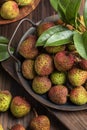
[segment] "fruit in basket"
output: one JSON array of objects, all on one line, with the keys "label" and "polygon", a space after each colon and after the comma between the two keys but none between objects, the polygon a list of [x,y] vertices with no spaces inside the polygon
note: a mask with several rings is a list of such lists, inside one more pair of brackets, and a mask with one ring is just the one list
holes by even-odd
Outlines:
[{"label": "fruit in basket", "polygon": [[66,86],[62,85],[58,85],[51,87],[51,88],[48,93],[48,97],[53,103],[58,104],[65,104],[67,102],[68,90]]},{"label": "fruit in basket", "polygon": [[35,60],[35,70],[38,75],[43,76],[51,74],[54,68],[53,65],[53,60],[51,56],[45,53],[41,53],[43,54],[38,55]]},{"label": "fruit in basket", "polygon": [[49,118],[45,115],[39,115],[37,116],[32,119],[31,120],[29,124],[31,130],[50,130],[50,122]]},{"label": "fruit in basket", "polygon": [[34,78],[36,74],[34,68],[34,60],[28,59],[26,60],[24,60],[22,64],[22,72],[23,76],[27,79],[33,79]]},{"label": "fruit in basket", "polygon": [[73,66],[74,62],[74,56],[70,53],[67,51],[63,51],[56,53],[56,54],[54,58],[54,62],[55,66],[58,71],[67,71],[68,70]]},{"label": "fruit in basket", "polygon": [[15,0],[19,6],[24,6],[28,5],[33,1],[31,0]]},{"label": "fruit in basket", "polygon": [[44,31],[45,31],[56,24],[52,23],[54,22],[43,22],[45,23],[41,23],[37,28],[37,33],[39,37]]},{"label": "fruit in basket", "polygon": [[21,44],[19,48],[19,54],[23,56],[25,58],[33,59],[34,58],[38,55],[38,50],[35,46],[36,42],[36,36],[32,35],[29,36],[29,37],[24,40]]},{"label": "fruit in basket", "polygon": [[83,86],[78,86],[80,87],[77,87],[71,90],[70,95],[70,101],[75,104],[78,105],[82,105],[87,103],[87,92]]},{"label": "fruit in basket", "polygon": [[0,112],[4,112],[8,110],[11,102],[12,97],[11,93],[7,90],[3,90],[1,91],[0,92]]},{"label": "fruit in basket", "polygon": [[2,18],[7,19],[12,19],[16,18],[19,14],[19,9],[17,3],[14,1],[7,1],[6,3],[5,1],[1,7],[0,12]]},{"label": "fruit in basket", "polygon": [[86,82],[87,78],[87,71],[74,67],[72,69],[68,71],[68,78],[70,83],[74,86],[80,86],[84,84]]},{"label": "fruit in basket", "polygon": [[22,117],[29,113],[31,109],[31,107],[30,103],[23,98],[24,97],[17,96],[13,98],[10,106],[11,114],[12,112],[13,116],[18,117],[16,118]]},{"label": "fruit in basket", "polygon": [[0,125],[0,130],[4,130],[1,124]]},{"label": "fruit in basket", "polygon": [[51,72],[50,78],[53,84],[56,85],[64,84],[66,81],[66,74],[64,72],[60,72],[56,71],[52,73]]},{"label": "fruit in basket", "polygon": [[20,124],[16,124],[12,126],[10,130],[25,130],[24,126]]},{"label": "fruit in basket", "polygon": [[53,53],[53,54],[58,52],[66,50],[65,49],[65,45],[61,45],[63,46],[51,46],[45,47],[46,51],[49,53]]},{"label": "fruit in basket", "polygon": [[35,93],[42,94],[46,93],[48,90],[49,92],[49,90],[51,87],[51,82],[49,78],[45,76],[40,77],[42,76],[36,76],[33,80],[32,84],[32,88]]}]

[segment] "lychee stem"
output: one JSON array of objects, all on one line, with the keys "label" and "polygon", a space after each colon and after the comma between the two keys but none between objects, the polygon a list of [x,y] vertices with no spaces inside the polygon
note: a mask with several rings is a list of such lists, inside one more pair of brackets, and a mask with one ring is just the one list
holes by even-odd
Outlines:
[{"label": "lychee stem", "polygon": [[33,110],[36,118],[37,116],[38,118],[38,114],[36,110],[35,109],[34,107]]}]

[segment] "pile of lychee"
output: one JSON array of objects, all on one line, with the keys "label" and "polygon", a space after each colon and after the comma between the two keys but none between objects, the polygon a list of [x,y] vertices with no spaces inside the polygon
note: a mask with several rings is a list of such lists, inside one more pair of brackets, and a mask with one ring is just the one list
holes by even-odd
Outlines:
[{"label": "pile of lychee", "polygon": [[43,95],[46,95],[48,101],[53,103],[55,104],[62,105],[70,102],[71,103],[77,105],[82,105],[87,103],[87,90],[86,92],[87,86],[87,60],[82,58],[78,53],[73,43],[68,44],[64,45],[54,46],[47,46],[45,47],[41,46],[37,47],[36,44],[36,43],[38,39],[43,33],[43,32],[52,27],[55,26],[55,23],[51,22],[44,22],[38,26],[35,33],[34,34],[30,34],[21,44],[19,48],[19,54],[23,57],[22,62],[21,70],[23,77],[27,80],[31,81],[32,85],[30,85],[31,89],[37,94],[44,97]]},{"label": "pile of lychee", "polygon": [[30,4],[31,4],[32,0],[1,0],[0,5],[1,3],[0,10],[0,14],[1,18],[6,19],[10,19],[8,20],[15,19],[17,16],[18,18],[18,16],[20,12],[20,8],[21,8]]},{"label": "pile of lychee", "polygon": [[[30,111],[33,110],[34,114],[34,115],[29,121],[29,123],[27,127],[28,127],[32,130],[39,130],[43,129],[46,130],[50,130],[50,127],[51,125],[49,117],[43,114],[38,115],[35,109],[33,109],[33,106],[32,108],[31,103],[21,96],[14,96],[14,98],[9,90],[1,90],[0,93],[0,112],[4,112],[3,113],[9,110],[9,108],[11,113],[15,118],[15,119],[17,118],[18,119],[23,117],[27,115],[27,113],[28,115]],[[13,126],[8,126],[9,130],[26,130],[26,128],[22,125],[24,124],[15,123],[17,124],[11,125]],[[1,123],[0,124],[0,130],[4,130],[4,129]],[[12,128],[9,128],[10,127]]]}]

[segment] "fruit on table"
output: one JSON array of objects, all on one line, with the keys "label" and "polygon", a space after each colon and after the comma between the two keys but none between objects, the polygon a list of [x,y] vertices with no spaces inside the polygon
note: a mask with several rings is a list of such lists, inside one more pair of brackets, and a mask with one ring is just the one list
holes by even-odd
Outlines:
[{"label": "fruit on table", "polygon": [[38,55],[35,60],[35,70],[37,74],[41,76],[45,76],[51,74],[53,70],[53,59],[52,58],[49,54],[43,53],[39,55]]},{"label": "fruit on table", "polygon": [[1,91],[0,92],[0,112],[4,112],[8,110],[12,99],[12,97],[11,93],[7,90],[3,90]]},{"label": "fruit on table", "polygon": [[4,130],[1,124],[0,125],[0,130]]},{"label": "fruit on table", "polygon": [[79,68],[73,67],[72,69],[68,71],[68,78],[70,83],[74,86],[80,86],[84,84],[86,82],[87,78],[87,71],[83,70]]},{"label": "fruit on table", "polygon": [[66,74],[64,72],[60,72],[56,71],[52,73],[51,72],[50,78],[53,84],[56,85],[64,84],[66,81]]},{"label": "fruit on table", "polygon": [[77,87],[71,90],[70,94],[70,98],[71,102],[77,105],[82,105],[87,103],[87,92],[83,86],[78,86],[80,87]]},{"label": "fruit on table", "polygon": [[33,1],[31,0],[15,0],[18,4],[19,6],[23,6],[28,5]]},{"label": "fruit on table", "polygon": [[22,64],[22,72],[23,76],[27,79],[33,79],[34,78],[36,74],[34,68],[34,60],[28,59],[26,61],[25,59],[23,63]]},{"label": "fruit on table", "polygon": [[51,88],[48,93],[48,96],[51,101],[56,104],[65,104],[67,101],[68,92],[68,88],[65,86],[61,85],[57,85],[52,87]]},{"label": "fruit on table", "polygon": [[33,89],[35,93],[42,94],[46,93],[51,87],[51,82],[49,78],[45,76],[40,77],[42,76],[36,76],[33,80],[32,85],[32,89]]},{"label": "fruit on table", "polygon": [[4,5],[1,6],[0,13],[2,18],[7,19],[12,19],[16,18],[19,14],[19,9],[17,3],[14,1],[8,1],[2,4]]},{"label": "fruit on table", "polygon": [[36,36],[32,35],[29,36],[29,37],[24,40],[21,44],[19,48],[19,54],[23,56],[25,58],[33,59],[34,58],[38,55],[38,50],[35,46],[36,40]]},{"label": "fruit on table", "polygon": [[31,120],[29,124],[31,130],[50,130],[50,121],[48,117],[44,115],[39,115],[37,116],[32,119]]},{"label": "fruit on table", "polygon": [[20,124],[16,124],[12,126],[10,130],[26,130],[23,125]]},{"label": "fruit on table", "polygon": [[70,53],[66,51],[62,51],[57,53],[56,54],[54,58],[54,63],[57,70],[62,71],[66,71],[70,69],[71,69],[72,65],[73,67],[74,61],[74,56]]},{"label": "fruit on table", "polygon": [[11,113],[14,115],[12,116],[18,117],[16,118],[22,117],[29,113],[31,109],[31,104],[30,106],[29,102],[27,102],[24,98],[19,96],[15,96],[12,100],[10,107]]}]

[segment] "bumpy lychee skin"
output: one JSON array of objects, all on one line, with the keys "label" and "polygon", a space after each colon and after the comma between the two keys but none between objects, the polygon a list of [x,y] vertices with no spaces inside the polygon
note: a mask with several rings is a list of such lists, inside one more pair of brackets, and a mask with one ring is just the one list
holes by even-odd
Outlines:
[{"label": "bumpy lychee skin", "polygon": [[68,71],[68,78],[70,83],[74,86],[80,86],[84,84],[87,79],[87,71],[77,68],[72,68],[72,69]]},{"label": "bumpy lychee skin", "polygon": [[19,9],[17,3],[14,1],[7,1],[6,3],[5,1],[1,7],[0,13],[2,18],[7,19],[12,19],[16,18],[19,14]]},{"label": "bumpy lychee skin", "polygon": [[53,65],[53,60],[51,56],[47,54],[41,54],[38,56],[37,57],[35,61],[35,70],[38,75],[43,76],[51,74],[54,68]]},{"label": "bumpy lychee skin", "polygon": [[82,105],[87,103],[87,92],[83,86],[78,86],[80,87],[77,87],[71,90],[70,95],[70,101],[75,104],[78,105]]},{"label": "bumpy lychee skin", "polygon": [[25,60],[22,64],[22,72],[23,76],[27,79],[33,79],[34,78],[36,74],[34,68],[34,60],[29,59]]},{"label": "bumpy lychee skin", "polygon": [[50,130],[51,124],[50,126],[50,121],[48,117],[44,115],[40,115],[38,116],[33,118],[30,123],[29,125],[31,130]]},{"label": "bumpy lychee skin", "polygon": [[12,126],[10,130],[25,130],[24,126],[20,124],[16,124]]},{"label": "bumpy lychee skin", "polygon": [[15,0],[19,6],[23,6],[28,5],[33,1],[31,0]]},{"label": "bumpy lychee skin", "polygon": [[63,72],[56,72],[58,71],[54,72],[50,75],[50,78],[53,84],[56,85],[61,85],[65,83],[66,81],[66,74]]},{"label": "bumpy lychee skin", "polygon": [[33,89],[35,93],[39,94],[43,94],[47,92],[51,87],[51,83],[50,79],[45,76],[39,77],[41,76],[36,76],[38,77],[35,77],[32,83],[32,89]]},{"label": "bumpy lychee skin", "polygon": [[65,86],[61,85],[57,85],[52,87],[51,88],[48,93],[48,96],[51,101],[56,104],[65,104],[67,101],[68,90]]},{"label": "bumpy lychee skin", "polygon": [[39,37],[44,31],[45,31],[56,24],[52,23],[54,22],[45,22],[41,24],[40,24],[37,29],[37,33]]},{"label": "bumpy lychee skin", "polygon": [[70,69],[71,69],[72,65],[73,67],[74,61],[74,56],[68,52],[66,51],[60,51],[62,52],[58,52],[55,56],[54,59],[54,63],[57,70],[62,71],[66,71]]},{"label": "bumpy lychee skin", "polygon": [[32,35],[31,35],[23,41],[20,46],[18,52],[19,50],[19,54],[23,56],[23,57],[27,59],[31,59],[35,58],[38,54],[38,50],[35,46],[36,42],[36,38],[37,40],[36,36]]},{"label": "bumpy lychee skin", "polygon": [[19,96],[15,96],[17,97],[14,97],[11,103],[10,108],[11,112],[13,115],[14,116],[17,118],[22,117],[29,113],[31,109],[31,105],[28,103],[30,102],[28,102],[23,98]]},{"label": "bumpy lychee skin", "polygon": [[79,62],[80,67],[84,70],[87,70],[87,60],[83,59]]},{"label": "bumpy lychee skin", "polygon": [[2,90],[4,91],[0,91],[0,112],[4,112],[8,110],[12,99],[12,97],[11,93],[7,90]]},{"label": "bumpy lychee skin", "polygon": [[53,54],[58,52],[66,50],[65,49],[65,45],[60,45],[62,46],[49,46],[45,47],[46,51],[49,53],[53,53]]}]

